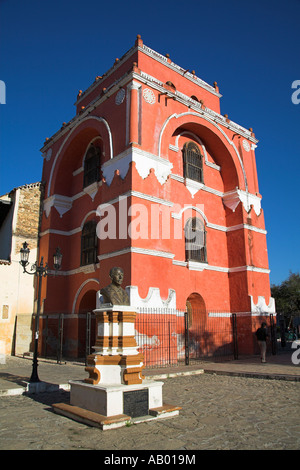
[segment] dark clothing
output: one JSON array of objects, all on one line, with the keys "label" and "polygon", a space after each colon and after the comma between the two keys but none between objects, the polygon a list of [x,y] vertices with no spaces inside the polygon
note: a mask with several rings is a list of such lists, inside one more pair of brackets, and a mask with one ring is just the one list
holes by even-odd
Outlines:
[{"label": "dark clothing", "polygon": [[266,341],[268,334],[267,335],[267,330],[264,328],[261,327],[257,329],[256,334],[255,332],[258,341]]}]

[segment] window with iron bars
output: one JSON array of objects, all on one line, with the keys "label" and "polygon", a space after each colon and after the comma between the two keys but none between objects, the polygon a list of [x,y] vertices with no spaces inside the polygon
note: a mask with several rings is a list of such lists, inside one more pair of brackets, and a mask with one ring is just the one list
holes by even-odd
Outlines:
[{"label": "window with iron bars", "polygon": [[81,241],[81,264],[82,266],[98,262],[97,261],[97,256],[98,240],[96,232],[96,225],[97,225],[96,221],[88,221],[84,226],[82,230]]},{"label": "window with iron bars", "polygon": [[184,177],[199,182],[203,183],[203,158],[200,151],[199,147],[193,142],[187,142],[183,148],[183,159],[184,173]]},{"label": "window with iron bars", "polygon": [[206,241],[206,233],[205,226],[202,220],[196,217],[193,217],[188,220],[185,226],[185,247],[186,261],[190,261],[207,262]]},{"label": "window with iron bars", "polygon": [[93,145],[91,145],[88,150],[85,158],[84,165],[84,181],[83,186],[86,187],[95,182],[100,180],[100,156],[101,152],[100,148]]}]

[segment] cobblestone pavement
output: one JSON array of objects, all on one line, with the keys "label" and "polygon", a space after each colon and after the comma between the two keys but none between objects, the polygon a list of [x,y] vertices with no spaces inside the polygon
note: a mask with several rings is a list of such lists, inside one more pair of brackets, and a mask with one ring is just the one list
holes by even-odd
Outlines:
[{"label": "cobblestone pavement", "polygon": [[69,392],[61,391],[32,395],[4,396],[0,398],[0,449],[15,450],[109,450],[113,451],[126,450],[169,450],[194,451],[204,449],[219,450],[258,449],[267,450],[300,449],[299,417],[300,413],[300,382],[294,382],[203,374],[199,375],[164,379],[163,392],[164,402],[183,407],[178,417],[148,422],[112,430],[104,431],[78,423],[67,418],[53,413],[51,405],[58,402],[69,402]]}]

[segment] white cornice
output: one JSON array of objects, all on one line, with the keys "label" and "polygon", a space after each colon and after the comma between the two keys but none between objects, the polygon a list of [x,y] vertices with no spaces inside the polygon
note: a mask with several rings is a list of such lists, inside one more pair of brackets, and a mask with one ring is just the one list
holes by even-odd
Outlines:
[{"label": "white cornice", "polygon": [[[116,92],[119,88],[124,86],[134,79],[139,81],[155,89],[159,92],[166,91],[161,81],[141,71],[141,73],[132,72],[124,74],[123,76],[113,82],[108,88],[105,94],[100,97],[98,96],[92,101],[88,105],[82,113],[78,114],[52,136],[44,145],[41,149],[41,153],[46,154],[48,149],[62,136],[71,130],[76,123],[86,117],[97,107],[104,101]],[[214,111],[206,107],[203,110],[201,103],[194,100],[190,97],[181,92],[177,91],[174,92],[168,91],[168,95],[189,108],[209,117],[216,122],[238,134],[242,135],[256,145],[259,141],[253,137],[250,131],[243,127],[232,121],[227,122],[225,117]],[[99,82],[94,85],[96,87]]]},{"label": "white cornice", "polygon": [[148,256],[160,257],[172,260],[172,264],[175,265],[186,268],[193,271],[200,271],[206,270],[224,273],[232,273],[249,271],[258,273],[269,274],[271,271],[267,268],[245,265],[231,268],[212,265],[211,264],[192,261],[174,260],[174,253],[162,251],[146,249],[137,247],[129,247],[117,251],[106,253],[98,256],[99,263],[79,267],[74,269],[64,271],[60,271],[56,274],[63,276],[73,275],[81,273],[88,274],[95,272],[100,266],[102,260],[108,259],[131,253],[141,254]]},{"label": "white cornice", "polygon": [[217,266],[199,262],[178,260],[173,259],[172,263],[177,266],[186,267],[190,270],[200,271],[207,270],[216,271],[226,273],[232,273],[248,271],[269,274],[270,272],[269,268],[264,268],[246,265],[237,267],[230,268]]},{"label": "white cornice", "polygon": [[102,83],[113,73],[132,55],[138,50],[138,47],[134,46],[130,49],[128,50],[118,62],[118,63],[113,65],[102,77],[102,79],[95,80],[81,95],[77,100],[76,99],[75,106],[76,106],[94,90],[101,83]]},{"label": "white cornice", "polygon": [[80,273],[87,274],[94,273],[98,268],[99,270],[100,264],[98,263],[94,263],[96,264],[91,264],[83,266],[69,270],[62,271],[62,270],[57,271],[57,272],[53,270],[49,271],[52,274],[63,276],[75,275],[76,274],[82,274]]},{"label": "white cornice", "polygon": [[81,95],[76,101],[75,104],[76,106],[80,104],[92,91],[102,83],[113,73],[132,55],[137,51],[143,52],[146,55],[166,66],[172,70],[195,84],[200,87],[205,89],[219,98],[223,96],[217,92],[215,88],[196,76],[187,71],[173,62],[169,62],[166,57],[143,44],[142,46],[134,46],[128,51],[124,55],[121,59],[108,70],[102,78],[94,81]]},{"label": "white cornice", "polygon": [[[136,191],[130,190],[115,198],[104,202],[111,205],[118,203],[125,198],[134,197],[157,204],[173,207],[174,203],[171,201]],[[229,232],[244,229],[254,231],[263,234],[267,234],[266,230],[247,224],[242,223],[234,226],[228,227],[219,225],[209,222],[203,213],[200,214],[205,218],[206,227],[209,228],[225,232]],[[70,198],[66,198],[65,196],[55,195],[45,200],[44,205],[47,217],[48,217],[51,207],[55,205],[55,201],[60,201],[64,202],[63,206],[67,211],[72,205],[73,201],[86,194],[82,192]],[[49,229],[40,233],[41,237],[50,233],[66,236],[70,236],[81,231],[81,227],[78,227],[69,231],[65,231],[54,229]],[[224,197],[229,193],[223,193],[204,186],[203,186],[202,190],[212,193],[219,197]],[[188,208],[192,208],[195,206],[189,205],[185,205],[179,213],[174,212],[171,214],[172,218],[180,219],[184,210]],[[199,210],[196,206],[194,209]]]},{"label": "white cornice", "polygon": [[179,66],[173,62],[169,62],[167,58],[161,54],[155,51],[147,46],[143,45],[142,47],[138,47],[139,51],[140,51],[169,68],[184,77],[198,86],[205,89],[211,93],[218,97],[222,97],[222,95],[217,92],[215,88],[196,76]]},{"label": "white cornice", "polygon": [[141,254],[151,256],[173,259],[175,255],[172,253],[163,251],[146,249],[137,247],[129,247],[121,250],[116,251],[103,254],[98,256],[99,261],[113,257],[122,256],[120,255],[131,253]]}]

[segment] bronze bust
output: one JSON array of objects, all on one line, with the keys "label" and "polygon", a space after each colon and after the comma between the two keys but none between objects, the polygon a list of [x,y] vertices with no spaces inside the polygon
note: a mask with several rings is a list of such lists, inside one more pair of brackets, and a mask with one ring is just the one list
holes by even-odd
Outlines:
[{"label": "bronze bust", "polygon": [[124,273],[122,268],[118,267],[113,267],[110,271],[109,275],[112,281],[110,285],[100,290],[100,294],[102,295],[104,303],[109,303],[113,305],[123,305],[130,306],[129,298],[127,293],[121,286],[124,277]]}]

